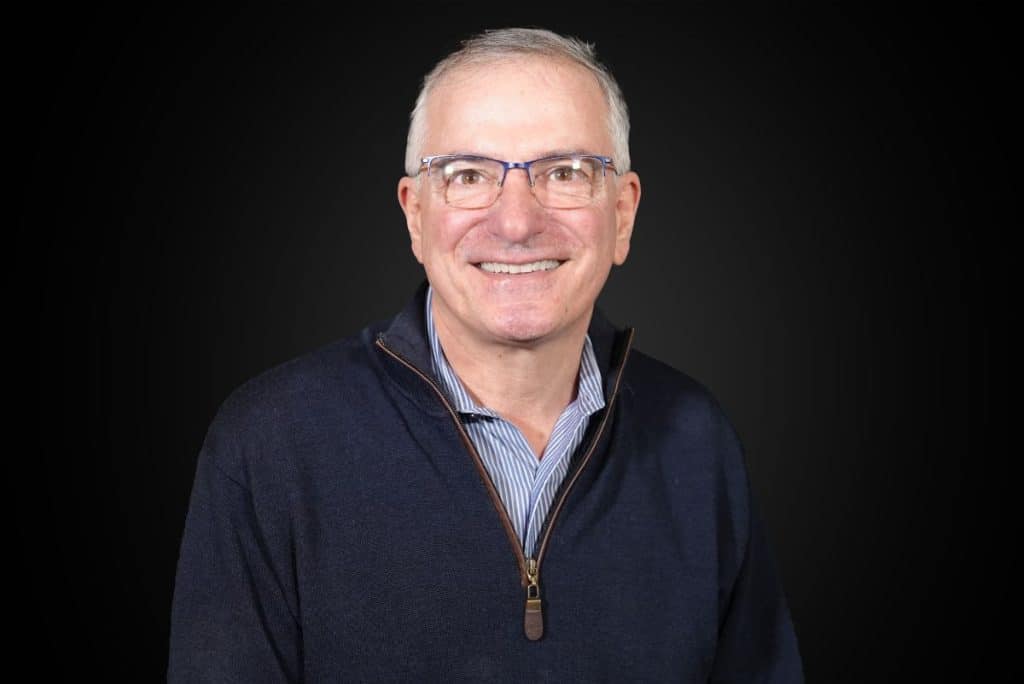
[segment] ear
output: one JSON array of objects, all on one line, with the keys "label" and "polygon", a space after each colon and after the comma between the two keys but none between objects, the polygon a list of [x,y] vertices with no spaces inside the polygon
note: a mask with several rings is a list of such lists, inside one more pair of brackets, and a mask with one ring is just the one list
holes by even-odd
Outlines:
[{"label": "ear", "polygon": [[411,249],[418,262],[422,264],[422,234],[421,225],[422,207],[420,201],[420,184],[417,178],[403,176],[399,181],[397,191],[399,203],[405,215],[411,242]]},{"label": "ear", "polygon": [[616,202],[616,238],[614,260],[615,265],[622,265],[625,261],[629,251],[630,243],[641,193],[640,177],[632,171],[625,174],[619,178]]}]

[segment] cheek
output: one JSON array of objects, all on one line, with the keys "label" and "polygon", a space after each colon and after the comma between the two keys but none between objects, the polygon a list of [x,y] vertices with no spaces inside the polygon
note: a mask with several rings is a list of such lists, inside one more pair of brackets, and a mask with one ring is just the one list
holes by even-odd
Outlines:
[{"label": "cheek", "polygon": [[574,234],[579,243],[580,247],[592,251],[597,258],[602,261],[610,257],[614,249],[615,220],[605,212],[596,208],[580,216],[580,220],[574,223]]},{"label": "cheek", "polygon": [[450,211],[438,211],[425,218],[423,234],[424,250],[427,254],[437,256],[446,255],[456,252],[458,248],[472,228],[473,222],[473,216],[467,216],[463,213],[457,214]]},{"label": "cheek", "polygon": [[605,250],[603,245],[606,220],[603,213],[599,207],[569,210],[553,214],[550,226],[546,232],[551,241],[567,248],[570,253],[580,257],[589,252]]}]

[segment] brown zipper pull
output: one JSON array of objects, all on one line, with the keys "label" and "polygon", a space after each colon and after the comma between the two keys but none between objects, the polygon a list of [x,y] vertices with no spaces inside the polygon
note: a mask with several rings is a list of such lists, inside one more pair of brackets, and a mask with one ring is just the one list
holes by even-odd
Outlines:
[{"label": "brown zipper pull", "polygon": [[543,625],[542,604],[539,592],[537,561],[531,558],[527,560],[527,569],[528,585],[526,589],[526,600],[524,624],[525,636],[532,641],[539,640],[543,634]]}]

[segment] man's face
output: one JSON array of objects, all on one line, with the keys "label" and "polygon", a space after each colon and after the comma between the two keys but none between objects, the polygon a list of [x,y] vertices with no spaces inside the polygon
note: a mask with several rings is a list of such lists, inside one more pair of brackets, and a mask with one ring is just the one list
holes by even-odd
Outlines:
[{"label": "man's face", "polygon": [[[587,330],[593,306],[613,264],[622,264],[627,255],[640,189],[636,173],[616,177],[609,167],[602,190],[590,206],[572,209],[549,209],[541,206],[531,192],[525,170],[509,169],[501,194],[491,207],[465,210],[446,205],[443,194],[422,173],[418,179],[404,178],[399,183],[399,199],[407,218],[412,249],[434,289],[434,314],[440,328],[469,342],[534,344]],[[611,156],[612,144],[607,125],[607,107],[595,77],[578,65],[530,57],[462,69],[447,76],[430,95],[426,112],[426,137],[419,156],[468,153],[511,161],[526,161],[569,150]],[[478,266],[484,261],[519,265],[557,259],[557,268],[516,274],[487,272]]]}]

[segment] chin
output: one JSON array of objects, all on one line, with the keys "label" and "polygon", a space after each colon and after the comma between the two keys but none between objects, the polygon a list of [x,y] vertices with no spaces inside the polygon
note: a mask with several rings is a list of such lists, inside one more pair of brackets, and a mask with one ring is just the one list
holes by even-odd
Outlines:
[{"label": "chin", "polygon": [[494,336],[500,339],[526,344],[537,341],[550,336],[558,329],[557,323],[549,318],[538,316],[525,316],[519,315],[506,317],[492,322],[491,331]]}]

